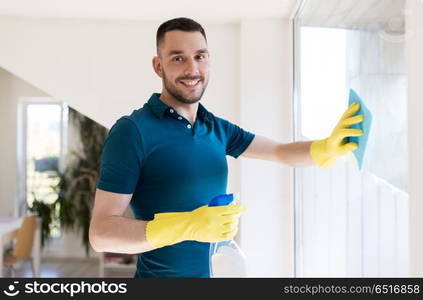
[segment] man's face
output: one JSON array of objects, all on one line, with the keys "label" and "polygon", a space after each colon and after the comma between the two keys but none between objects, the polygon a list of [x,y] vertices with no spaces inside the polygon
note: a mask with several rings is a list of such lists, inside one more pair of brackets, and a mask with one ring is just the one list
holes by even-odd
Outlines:
[{"label": "man's face", "polygon": [[162,79],[165,91],[175,98],[178,101],[188,104],[196,103],[200,100],[207,86],[209,77],[209,54],[207,48],[207,44],[203,36],[200,32],[187,32],[176,30],[167,32],[159,45],[158,56],[153,59],[153,65],[156,72]]}]

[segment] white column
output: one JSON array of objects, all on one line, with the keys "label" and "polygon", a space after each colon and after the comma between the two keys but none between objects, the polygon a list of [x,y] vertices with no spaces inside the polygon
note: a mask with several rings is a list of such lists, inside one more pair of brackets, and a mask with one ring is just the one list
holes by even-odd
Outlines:
[{"label": "white column", "polygon": [[423,86],[422,82],[423,74],[423,1],[419,0],[408,0],[407,6],[406,17],[407,34],[406,47],[409,105],[408,110],[409,142],[409,183],[410,201],[409,205],[410,217],[409,235],[410,249],[410,276],[415,277],[423,277],[423,236],[422,232],[423,228],[423,153],[423,124],[422,120],[423,112]]},{"label": "white column", "polygon": [[[265,136],[281,142],[287,142],[292,141],[292,70],[293,66],[292,47],[292,26],[289,20],[275,19],[255,20],[242,20],[240,26],[240,85],[241,123],[242,127],[256,134]],[[241,164],[241,198],[243,203],[247,205],[248,211],[242,216],[240,236],[241,246],[247,256],[247,273],[249,277],[292,277],[294,273],[293,181],[293,170],[281,164],[243,158]]]}]

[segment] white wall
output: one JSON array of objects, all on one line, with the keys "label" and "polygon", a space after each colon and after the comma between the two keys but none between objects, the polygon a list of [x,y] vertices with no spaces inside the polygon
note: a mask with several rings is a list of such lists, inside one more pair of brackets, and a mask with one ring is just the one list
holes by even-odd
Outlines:
[{"label": "white wall", "polygon": [[[241,54],[241,123],[248,129],[257,134],[266,136],[276,140],[285,142],[292,141],[292,33],[292,24],[287,20],[246,20],[241,22],[240,42]],[[241,174],[241,195],[242,201],[249,209],[242,218],[241,244],[247,255],[247,271],[249,276],[256,277],[293,277],[294,267],[293,188],[292,169],[276,163],[244,159],[242,163]]]},{"label": "white wall", "polygon": [[408,134],[409,152],[409,164],[410,218],[410,276],[419,277],[423,277],[423,236],[422,232],[423,224],[423,186],[422,182],[423,176],[423,130],[422,118],[423,112],[423,86],[422,84],[423,72],[423,4],[421,0],[408,0],[407,15],[406,57],[407,61],[408,87],[409,105],[408,116],[409,136]]},{"label": "white wall", "polygon": [[[47,19],[0,17],[0,35],[2,39],[2,46],[0,50],[0,66],[11,71],[34,85],[74,107],[87,116],[109,128],[117,118],[140,107],[153,92],[161,91],[161,80],[155,75],[151,66],[151,60],[155,53],[155,32],[159,24],[154,22],[123,22]],[[217,112],[226,117],[237,120],[237,113],[233,109],[238,102],[238,80],[236,76],[238,71],[238,62],[236,58],[238,33],[236,24],[204,24],[208,37],[213,60],[212,71],[213,78],[205,95],[205,103],[219,108]]]},{"label": "white wall", "polygon": [[15,204],[17,197],[17,186],[16,182],[17,178],[16,164],[17,160],[17,108],[18,100],[23,97],[34,97],[47,96],[45,93],[21,79],[8,72],[0,67],[0,159],[0,216],[14,216]]},{"label": "white wall", "polygon": [[[0,52],[0,65],[30,82],[58,100],[62,101],[101,124],[110,127],[117,118],[141,106],[153,92],[160,91],[161,83],[152,71],[151,59],[154,54],[155,32],[159,23],[151,22],[123,22],[0,17],[0,34],[2,41]],[[291,30],[289,22],[276,19],[245,20],[240,23],[204,23],[208,38],[212,61],[211,80],[202,102],[212,112],[254,132],[284,141],[291,141],[291,85],[292,56]],[[291,276],[293,272],[292,182],[291,169],[276,164],[250,160],[236,160],[229,158],[230,173],[228,191],[241,191],[242,200],[251,208],[243,220],[241,242],[248,256],[249,276]],[[52,245],[47,255],[66,256],[79,256],[83,253],[78,241],[72,244],[72,252],[63,243],[63,251],[59,250],[61,246]]]}]

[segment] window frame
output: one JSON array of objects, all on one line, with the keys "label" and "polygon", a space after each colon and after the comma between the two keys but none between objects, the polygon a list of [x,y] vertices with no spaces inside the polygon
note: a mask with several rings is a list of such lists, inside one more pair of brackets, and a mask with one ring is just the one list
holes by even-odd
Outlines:
[{"label": "window frame", "polygon": [[61,107],[60,126],[60,144],[59,167],[60,169],[62,167],[63,159],[66,154],[67,145],[68,115],[68,106],[63,102],[50,97],[23,97],[18,101],[17,118],[17,155],[16,159],[17,179],[15,206],[14,213],[15,217],[20,217],[26,214],[28,208],[27,203],[27,170],[26,166],[27,158],[27,131],[28,107],[31,105],[55,105]]}]

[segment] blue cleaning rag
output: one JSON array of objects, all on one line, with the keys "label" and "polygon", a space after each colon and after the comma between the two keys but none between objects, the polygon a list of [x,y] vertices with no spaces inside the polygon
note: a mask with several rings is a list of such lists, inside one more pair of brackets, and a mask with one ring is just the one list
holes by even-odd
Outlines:
[{"label": "blue cleaning rag", "polygon": [[363,135],[358,137],[348,137],[346,142],[354,142],[358,144],[358,148],[352,152],[357,160],[359,169],[361,170],[365,153],[366,148],[369,135],[371,127],[372,119],[372,115],[370,111],[366,106],[363,101],[353,89],[350,89],[349,94],[349,107],[353,103],[360,103],[360,110],[354,115],[364,115],[364,121],[358,124],[351,125],[350,128],[359,129],[363,131]]}]

